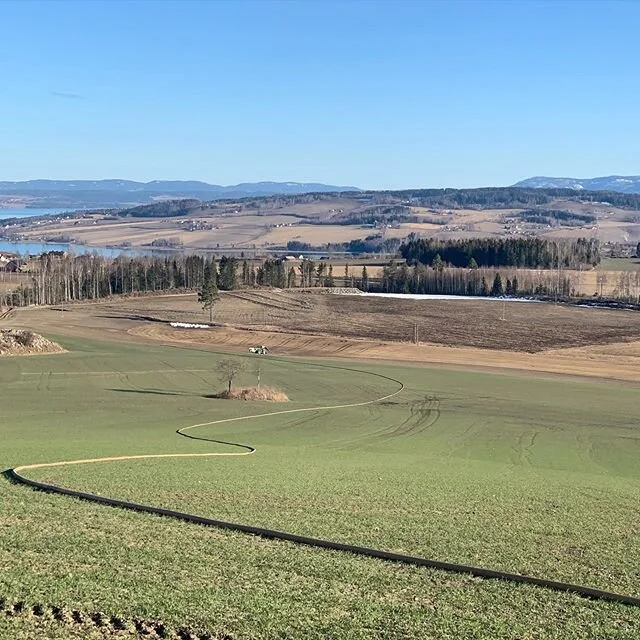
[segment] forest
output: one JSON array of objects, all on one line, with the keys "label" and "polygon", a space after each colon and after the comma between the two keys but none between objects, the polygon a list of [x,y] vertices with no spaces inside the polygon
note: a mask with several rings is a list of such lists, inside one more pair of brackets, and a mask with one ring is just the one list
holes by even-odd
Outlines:
[{"label": "forest", "polygon": [[522,221],[535,224],[539,224],[553,226],[563,225],[564,226],[583,226],[586,224],[594,224],[598,221],[595,216],[587,214],[580,214],[562,210],[532,209],[518,212],[517,215]]},{"label": "forest", "polygon": [[597,265],[600,260],[600,249],[598,240],[580,238],[574,241],[554,241],[537,238],[481,238],[454,240],[441,240],[412,236],[400,246],[399,253],[411,265],[419,264],[428,265],[440,263],[455,267],[512,267],[542,269],[561,267],[572,268]]}]

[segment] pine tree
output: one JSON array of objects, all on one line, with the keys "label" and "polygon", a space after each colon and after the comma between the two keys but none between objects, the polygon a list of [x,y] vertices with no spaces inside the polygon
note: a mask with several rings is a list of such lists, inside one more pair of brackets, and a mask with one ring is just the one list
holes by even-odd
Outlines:
[{"label": "pine tree", "polygon": [[198,295],[198,300],[202,305],[204,311],[209,310],[210,322],[212,322],[212,315],[213,307],[219,299],[215,267],[215,263],[207,263],[204,270],[203,284]]},{"label": "pine tree", "polygon": [[478,265],[474,257],[471,257],[468,263],[467,268],[472,269],[478,269]]},{"label": "pine tree", "polygon": [[369,280],[367,270],[365,265],[362,270],[362,278],[361,287],[364,292],[367,292],[369,289]]},{"label": "pine tree", "polygon": [[329,265],[328,270],[328,274],[326,278],[325,277],[325,281],[324,285],[327,287],[334,287],[335,283],[333,275],[333,269],[332,265]]},{"label": "pine tree", "polygon": [[518,283],[517,276],[514,275],[513,280],[512,278],[511,289],[512,295],[517,295],[518,291]]},{"label": "pine tree", "polygon": [[491,291],[491,296],[500,296],[504,294],[503,288],[502,279],[499,273],[496,273],[493,283]]},{"label": "pine tree", "polygon": [[294,288],[296,285],[296,275],[294,267],[293,266],[289,269],[288,273],[287,282],[287,288]]},{"label": "pine tree", "polygon": [[486,280],[484,276],[482,276],[480,291],[480,295],[483,296],[487,296],[489,295],[489,291]]},{"label": "pine tree", "polygon": [[510,279],[508,278],[506,279],[505,290],[505,294],[508,296],[512,294],[512,283]]}]

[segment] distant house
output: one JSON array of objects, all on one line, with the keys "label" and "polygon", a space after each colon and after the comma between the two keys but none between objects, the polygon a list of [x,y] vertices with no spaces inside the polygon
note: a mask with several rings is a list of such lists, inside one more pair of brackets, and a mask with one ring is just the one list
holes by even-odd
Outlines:
[{"label": "distant house", "polygon": [[3,269],[6,272],[14,273],[24,271],[26,267],[26,263],[24,260],[16,259],[9,260],[4,266]]}]

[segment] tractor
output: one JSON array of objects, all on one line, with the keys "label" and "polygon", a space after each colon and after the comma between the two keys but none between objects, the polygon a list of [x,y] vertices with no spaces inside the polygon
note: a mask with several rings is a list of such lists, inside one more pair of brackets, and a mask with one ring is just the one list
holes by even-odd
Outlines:
[{"label": "tractor", "polygon": [[263,355],[267,355],[269,354],[269,350],[266,346],[262,345],[257,345],[259,346],[254,346],[249,349],[249,352],[253,354]]}]

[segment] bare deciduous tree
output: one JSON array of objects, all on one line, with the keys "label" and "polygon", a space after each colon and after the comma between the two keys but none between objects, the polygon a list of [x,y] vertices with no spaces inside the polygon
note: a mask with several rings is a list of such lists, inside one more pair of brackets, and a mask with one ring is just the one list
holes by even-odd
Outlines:
[{"label": "bare deciduous tree", "polygon": [[220,361],[217,366],[217,371],[220,379],[228,385],[228,392],[230,393],[234,381],[242,371],[244,371],[245,367],[244,363],[238,360],[226,359]]}]

